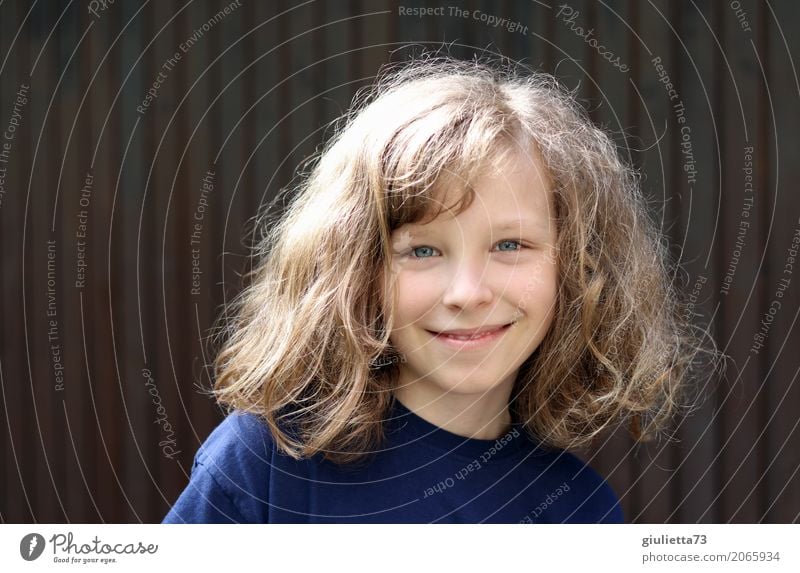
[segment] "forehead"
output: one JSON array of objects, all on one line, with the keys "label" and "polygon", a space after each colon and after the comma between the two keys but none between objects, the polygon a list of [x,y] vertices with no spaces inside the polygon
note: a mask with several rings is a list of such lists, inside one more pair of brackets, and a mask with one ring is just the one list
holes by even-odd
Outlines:
[{"label": "forehead", "polygon": [[[441,162],[438,156],[415,155],[413,159],[406,156],[412,151],[404,150],[397,161],[384,165],[384,193],[386,222],[390,231],[410,225],[425,225],[441,217],[456,216],[467,209],[477,200],[479,205],[492,205],[496,214],[503,210],[515,212],[529,211],[528,215],[544,217],[551,211],[548,206],[549,198],[546,192],[550,185],[548,176],[537,147],[531,138],[508,133],[483,142],[486,146],[477,146],[468,142],[458,148],[449,161]],[[406,166],[401,170],[395,166],[399,162]]]},{"label": "forehead", "polygon": [[[552,181],[537,154],[516,152],[499,154],[482,167],[471,183],[452,176],[438,181],[430,197],[431,204],[426,211],[426,216],[407,224],[407,228],[421,232],[456,219],[483,219],[499,230],[537,226],[547,229],[554,214],[552,210]],[[473,196],[468,205],[460,205],[459,201],[466,194]]]}]

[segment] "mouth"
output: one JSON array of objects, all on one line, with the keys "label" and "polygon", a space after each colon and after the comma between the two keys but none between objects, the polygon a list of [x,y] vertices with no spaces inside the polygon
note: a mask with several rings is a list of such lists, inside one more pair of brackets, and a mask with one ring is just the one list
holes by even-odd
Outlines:
[{"label": "mouth", "polygon": [[469,330],[465,329],[439,332],[427,330],[435,339],[445,344],[458,348],[475,348],[483,346],[495,341],[502,337],[516,322],[512,322],[504,325],[485,327]]}]

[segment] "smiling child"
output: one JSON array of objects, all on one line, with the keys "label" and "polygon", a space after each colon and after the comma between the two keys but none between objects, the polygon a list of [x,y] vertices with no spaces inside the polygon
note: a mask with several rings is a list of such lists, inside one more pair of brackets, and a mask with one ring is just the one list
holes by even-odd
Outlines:
[{"label": "smiling child", "polygon": [[613,142],[551,76],[445,57],[424,57],[385,72],[370,90],[360,93],[299,185],[279,221],[269,225],[254,253],[259,259],[248,286],[234,304],[215,366],[215,395],[230,413],[197,451],[189,483],[164,522],[359,523],[584,523],[624,521],[619,498],[603,478],[569,450],[584,446],[617,424],[627,422],[634,438],[644,440],[660,431],[678,409],[686,375],[699,347],[681,316],[682,305],[671,285],[667,255],[648,216],[635,172],[619,158]]}]

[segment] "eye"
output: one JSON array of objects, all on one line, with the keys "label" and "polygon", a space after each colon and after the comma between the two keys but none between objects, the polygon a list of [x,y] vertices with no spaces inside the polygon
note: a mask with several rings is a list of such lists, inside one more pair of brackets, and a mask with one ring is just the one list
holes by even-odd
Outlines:
[{"label": "eye", "polygon": [[[514,240],[503,240],[496,245],[501,248],[499,250],[502,252],[514,252],[522,249],[523,247],[520,241]],[[512,248],[507,248],[505,249],[501,247],[512,245]],[[513,245],[518,245],[518,249],[513,248]]]},{"label": "eye", "polygon": [[[438,250],[429,246],[416,246],[418,247],[413,247],[408,251],[409,257],[419,259],[430,258],[438,252]],[[499,252],[518,252],[523,248],[524,248],[521,242],[517,240],[504,240],[497,243],[497,245]]]},{"label": "eye", "polygon": [[419,246],[417,247],[412,247],[410,251],[412,258],[429,258],[436,249],[429,246]]}]

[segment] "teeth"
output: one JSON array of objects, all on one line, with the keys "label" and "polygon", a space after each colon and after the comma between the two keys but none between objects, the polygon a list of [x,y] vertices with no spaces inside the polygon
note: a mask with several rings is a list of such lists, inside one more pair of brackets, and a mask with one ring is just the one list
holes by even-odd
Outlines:
[{"label": "teeth", "polygon": [[465,340],[463,341],[478,339],[497,332],[503,328],[503,327],[490,331],[474,335],[454,335],[446,334],[447,337],[458,340]]}]

